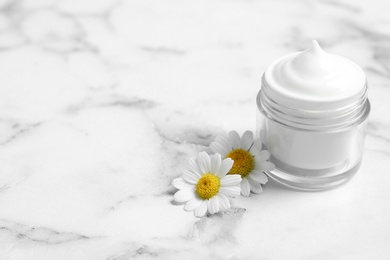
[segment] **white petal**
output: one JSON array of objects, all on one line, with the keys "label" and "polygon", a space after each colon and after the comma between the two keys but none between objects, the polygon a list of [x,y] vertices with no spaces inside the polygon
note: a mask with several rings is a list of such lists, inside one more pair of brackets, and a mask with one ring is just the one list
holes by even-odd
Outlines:
[{"label": "white petal", "polygon": [[245,178],[243,178],[240,185],[241,187],[241,194],[244,196],[249,196],[250,192],[250,186],[248,180]]},{"label": "white petal", "polygon": [[215,155],[210,155],[211,168],[210,172],[216,175],[217,175],[218,172],[221,164],[222,158],[221,160],[221,155],[219,154],[213,154]]},{"label": "white petal", "polygon": [[237,174],[230,174],[221,178],[220,182],[221,186],[225,187],[228,186],[238,186],[238,185],[241,181],[241,175]]},{"label": "white petal", "polygon": [[227,149],[219,143],[214,142],[210,144],[210,148],[213,153],[217,153],[222,154],[225,156],[228,152],[229,150]]},{"label": "white petal", "polygon": [[224,194],[231,197],[236,197],[240,195],[240,191],[241,191],[240,187],[234,186],[230,186],[232,187],[220,187],[219,192],[222,194]]},{"label": "white petal", "polygon": [[262,172],[254,171],[248,175],[249,178],[249,175],[252,179],[259,183],[263,184],[267,183],[268,179],[266,175]]},{"label": "white petal", "polygon": [[199,180],[199,176],[193,172],[188,170],[184,170],[182,174],[182,178],[187,182],[191,184],[197,184],[198,180]]},{"label": "white petal", "polygon": [[263,161],[255,160],[255,163],[254,170],[258,172],[263,172],[265,171],[263,165],[264,167],[264,163]]},{"label": "white petal", "polygon": [[250,146],[251,147],[253,143],[253,133],[250,131],[246,131],[243,135],[241,141],[241,148],[245,150],[249,150]]},{"label": "white petal", "polygon": [[229,137],[229,141],[233,149],[241,148],[240,145],[241,145],[241,141],[239,136],[237,132],[235,131],[231,131],[231,133],[230,131],[228,135]]},{"label": "white petal", "polygon": [[255,159],[261,161],[265,161],[269,159],[270,158],[270,154],[269,151],[265,150],[262,150],[262,151],[255,153],[254,152],[255,158]]},{"label": "white petal", "polygon": [[209,213],[214,214],[218,212],[219,210],[219,200],[217,196],[215,196],[211,198],[208,201],[208,209]]},{"label": "white petal", "polygon": [[266,172],[271,171],[275,169],[275,165],[272,163],[268,161],[264,161],[262,162],[256,162],[255,165],[255,170],[261,172]]},{"label": "white petal", "polygon": [[184,181],[183,178],[179,177],[181,178],[177,178],[172,181],[172,184],[175,188],[180,189],[189,189],[194,188],[194,185],[192,185]]},{"label": "white petal", "polygon": [[194,198],[195,196],[195,192],[189,189],[182,189],[178,191],[174,194],[174,200],[179,203],[188,201]]},{"label": "white petal", "polygon": [[194,215],[197,217],[202,217],[206,214],[207,210],[207,202],[206,200],[202,200],[200,206],[194,210]]},{"label": "white petal", "polygon": [[232,159],[228,158],[222,160],[219,170],[218,169],[217,176],[219,176],[221,178],[227,174],[233,166],[234,162]]},{"label": "white petal", "polygon": [[196,161],[196,158],[194,157],[192,158],[190,158],[188,162],[189,162],[189,167],[191,171],[192,171],[200,177],[201,177],[201,172],[199,167]]},{"label": "white petal", "polygon": [[192,211],[196,209],[201,205],[202,201],[202,200],[196,197],[194,197],[194,198],[188,201],[184,207],[184,210],[187,211]]},{"label": "white petal", "polygon": [[262,188],[260,184],[261,183],[259,183],[255,180],[251,178],[251,175],[247,176],[247,179],[250,185],[250,189],[253,193],[258,194],[260,194],[262,192]]},{"label": "white petal", "polygon": [[254,139],[254,143],[250,150],[252,154],[255,154],[260,152],[262,148],[262,142],[259,138],[255,140]]},{"label": "white petal", "polygon": [[205,152],[200,152],[197,158],[197,161],[202,174],[207,173],[209,173],[211,169],[211,164],[209,155]]},{"label": "white petal", "polygon": [[222,211],[230,209],[231,205],[230,206],[230,202],[227,196],[223,194],[219,193],[219,194],[215,196],[218,197],[219,201],[220,211]]},{"label": "white petal", "polygon": [[224,146],[226,146],[230,151],[232,148],[232,147],[229,141],[229,140],[228,136],[221,136],[217,137],[215,141],[223,145]]},{"label": "white petal", "polygon": [[266,173],[267,171],[271,171],[275,169],[275,165],[272,163],[268,161],[266,162],[265,163],[265,169]]},{"label": "white petal", "polygon": [[222,156],[226,156],[231,150],[232,149],[227,139],[220,137],[222,138],[217,138],[214,142],[210,144],[210,148],[212,151],[212,152],[221,154]]}]

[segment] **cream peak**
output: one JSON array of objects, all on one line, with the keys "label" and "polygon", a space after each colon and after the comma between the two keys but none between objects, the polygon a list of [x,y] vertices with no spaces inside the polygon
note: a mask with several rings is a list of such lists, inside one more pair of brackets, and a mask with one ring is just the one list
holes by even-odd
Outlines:
[{"label": "cream peak", "polygon": [[320,103],[326,106],[335,106],[331,103],[335,103],[343,102],[354,96],[359,94],[364,88],[365,84],[365,75],[361,68],[353,62],[341,56],[327,53],[320,46],[317,41],[313,40],[311,46],[307,49],[303,51],[290,54],[278,59],[269,65],[265,73],[264,77],[269,87],[267,91],[269,96],[275,101],[290,107],[310,109],[314,109]]}]

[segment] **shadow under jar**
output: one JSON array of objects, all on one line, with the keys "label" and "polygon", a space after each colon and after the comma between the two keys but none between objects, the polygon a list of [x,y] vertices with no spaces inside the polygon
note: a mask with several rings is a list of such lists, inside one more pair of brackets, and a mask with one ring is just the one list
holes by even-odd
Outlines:
[{"label": "shadow under jar", "polygon": [[370,105],[367,95],[367,85],[365,75],[359,66],[344,57],[326,53],[319,46],[315,40],[312,46],[307,50],[285,56],[273,62],[267,69],[262,78],[262,85],[257,97],[257,125],[258,133],[271,154],[270,160],[275,164],[276,168],[266,173],[274,180],[282,184],[295,189],[307,191],[316,191],[330,189],[346,182],[356,173],[360,166],[364,150],[365,130],[370,109]]}]

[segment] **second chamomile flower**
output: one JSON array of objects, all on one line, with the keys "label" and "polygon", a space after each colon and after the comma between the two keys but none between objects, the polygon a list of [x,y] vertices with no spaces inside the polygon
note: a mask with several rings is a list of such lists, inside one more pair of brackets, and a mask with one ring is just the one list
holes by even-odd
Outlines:
[{"label": "second chamomile flower", "polygon": [[239,175],[242,177],[241,186],[241,194],[248,197],[251,191],[259,195],[262,191],[261,184],[265,184],[268,180],[268,179],[264,172],[272,170],[275,168],[274,164],[268,161],[270,154],[267,150],[262,150],[262,143],[260,139],[254,140],[253,133],[250,131],[246,131],[241,138],[236,131],[232,131],[226,136],[219,136],[210,146],[211,150],[215,153],[221,154],[223,158],[231,158],[234,162],[233,166],[229,172],[230,175]]}]

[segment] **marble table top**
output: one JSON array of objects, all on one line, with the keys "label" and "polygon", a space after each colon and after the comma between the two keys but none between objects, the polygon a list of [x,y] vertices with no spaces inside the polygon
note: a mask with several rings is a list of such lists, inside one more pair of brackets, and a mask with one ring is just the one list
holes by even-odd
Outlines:
[{"label": "marble table top", "polygon": [[[323,0],[319,1],[258,0],[166,1],[84,0],[50,1],[4,0],[0,5],[0,259],[108,259],[112,260],[147,259],[390,259],[390,54],[390,5],[388,1]],[[187,159],[208,148],[215,137],[231,130],[255,130],[255,98],[260,86],[261,75],[268,64],[280,56],[307,48],[313,39],[317,39],[325,50],[348,57],[360,65],[367,74],[372,108],[365,145],[366,149],[361,169],[350,182],[334,190],[312,193],[289,190],[271,181],[266,184],[262,194],[232,200],[234,210],[228,214],[197,218],[174,203],[172,182],[187,166]]]}]

